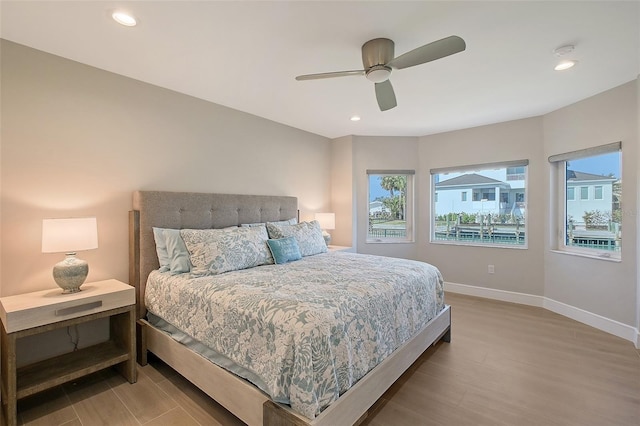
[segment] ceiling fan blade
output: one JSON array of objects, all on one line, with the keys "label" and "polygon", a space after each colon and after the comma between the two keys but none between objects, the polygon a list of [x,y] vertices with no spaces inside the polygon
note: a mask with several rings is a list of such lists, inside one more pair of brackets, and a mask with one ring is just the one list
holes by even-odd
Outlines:
[{"label": "ceiling fan blade", "polygon": [[397,69],[407,68],[418,65],[445,57],[466,50],[466,44],[464,40],[457,36],[450,36],[440,40],[430,43],[410,51],[392,60],[386,65]]},{"label": "ceiling fan blade", "polygon": [[393,108],[397,106],[395,94],[392,86],[390,80],[385,81],[380,83],[375,83],[375,90],[377,101],[381,111],[385,111]]},{"label": "ceiling fan blade", "polygon": [[362,70],[350,70],[352,71],[347,71],[333,72],[313,74],[303,75],[297,76],[295,79],[299,81],[329,78],[348,76],[357,75],[364,75],[366,71]]}]

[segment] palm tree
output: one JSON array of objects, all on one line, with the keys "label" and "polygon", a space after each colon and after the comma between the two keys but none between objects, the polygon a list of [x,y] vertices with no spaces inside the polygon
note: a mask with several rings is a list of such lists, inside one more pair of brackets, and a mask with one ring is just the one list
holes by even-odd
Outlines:
[{"label": "palm tree", "polygon": [[612,183],[612,216],[613,222],[621,223],[621,211],[622,195],[621,188],[622,184],[621,179],[619,179]]},{"label": "palm tree", "polygon": [[[406,200],[406,194],[407,180],[406,176],[400,175],[388,175],[380,177],[380,184],[383,189],[389,191],[391,200],[388,203],[388,207],[391,211],[393,216],[397,219],[404,220],[404,200]],[[395,191],[399,192],[398,196],[395,195]],[[397,198],[397,203],[393,200]]]}]

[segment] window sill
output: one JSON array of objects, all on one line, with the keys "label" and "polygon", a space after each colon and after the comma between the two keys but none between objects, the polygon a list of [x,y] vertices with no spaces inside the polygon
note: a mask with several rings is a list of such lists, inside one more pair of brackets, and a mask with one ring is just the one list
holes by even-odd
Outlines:
[{"label": "window sill", "polygon": [[448,241],[437,240],[433,240],[429,242],[430,244],[441,245],[454,246],[471,247],[492,248],[503,249],[507,249],[524,250],[528,249],[528,245],[509,245],[487,244],[471,243]]},{"label": "window sill", "polygon": [[412,240],[366,240],[365,244],[412,244],[416,242]]},{"label": "window sill", "polygon": [[549,250],[553,253],[574,256],[588,258],[596,260],[606,261],[610,262],[619,263],[622,261],[621,258],[617,257],[605,256],[594,254],[578,252],[554,249]]}]

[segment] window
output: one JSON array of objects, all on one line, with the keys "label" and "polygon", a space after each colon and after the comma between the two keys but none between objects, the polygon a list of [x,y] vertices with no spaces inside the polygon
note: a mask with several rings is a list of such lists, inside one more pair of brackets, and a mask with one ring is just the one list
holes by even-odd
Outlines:
[{"label": "window", "polygon": [[495,201],[495,189],[476,189],[474,190],[473,191],[473,201]]},{"label": "window", "polygon": [[603,200],[603,186],[595,186],[594,189],[594,199],[597,200]]},{"label": "window", "polygon": [[518,167],[508,167],[507,170],[507,176],[506,180],[508,181],[515,180],[524,180],[525,178],[525,170],[526,170],[525,166],[522,166]]},{"label": "window", "polygon": [[390,171],[368,170],[369,212],[367,242],[408,242],[413,241],[413,185],[414,171]]},{"label": "window", "polygon": [[[564,251],[608,258],[621,258],[622,219],[621,200],[622,195],[621,164],[621,142],[602,146],[550,157],[549,161],[554,163],[554,170],[559,190],[560,201],[557,214],[558,220],[557,225],[561,230],[557,248]],[[575,199],[575,187],[579,192],[579,198]]]},{"label": "window", "polygon": [[481,200],[494,201],[495,201],[495,190],[484,190],[486,191],[482,192],[482,196]]},{"label": "window", "polygon": [[580,187],[580,199],[583,200],[587,200],[588,198],[588,187]]},{"label": "window", "polygon": [[[436,243],[512,247],[526,247],[526,218],[527,214],[525,201],[528,161],[521,161],[431,170],[432,182],[432,211],[431,242]],[[465,202],[468,191],[472,193],[471,202]]]}]

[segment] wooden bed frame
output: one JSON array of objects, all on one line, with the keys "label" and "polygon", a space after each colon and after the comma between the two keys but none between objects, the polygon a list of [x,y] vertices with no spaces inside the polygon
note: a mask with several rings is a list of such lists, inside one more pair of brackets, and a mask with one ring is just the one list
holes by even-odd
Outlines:
[{"label": "wooden bed frame", "polygon": [[365,418],[369,409],[380,397],[413,363],[427,348],[441,339],[449,343],[451,335],[451,311],[448,305],[419,332],[361,379],[313,420],[300,415],[287,406],[273,402],[267,395],[250,383],[207,360],[149,324],[145,319],[144,291],[149,273],[159,267],[153,235],[152,227],[180,229],[185,228],[200,229],[219,228],[247,223],[286,220],[297,216],[297,201],[296,197],[190,193],[178,192],[138,191],[133,194],[133,209],[129,216],[130,248],[130,284],[136,288],[137,304],[137,334],[138,362],[144,366],[147,362],[147,350],[154,354],[250,426],[267,425],[297,425],[320,426],[353,425]]}]

